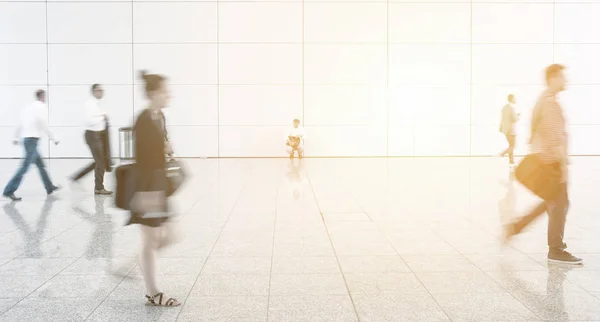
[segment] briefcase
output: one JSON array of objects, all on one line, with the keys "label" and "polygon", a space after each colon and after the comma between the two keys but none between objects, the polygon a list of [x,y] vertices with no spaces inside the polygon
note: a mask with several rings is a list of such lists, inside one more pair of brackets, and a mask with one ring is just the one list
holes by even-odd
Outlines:
[{"label": "briefcase", "polygon": [[115,169],[116,182],[115,197],[115,206],[121,209],[130,210],[130,204],[136,190],[136,167],[134,163],[129,164],[121,165]]},{"label": "briefcase", "polygon": [[520,162],[515,171],[515,175],[518,181],[533,193],[541,198],[545,200],[553,200],[557,197],[561,184],[561,170],[559,164],[551,165],[542,162],[537,154],[529,154]]}]

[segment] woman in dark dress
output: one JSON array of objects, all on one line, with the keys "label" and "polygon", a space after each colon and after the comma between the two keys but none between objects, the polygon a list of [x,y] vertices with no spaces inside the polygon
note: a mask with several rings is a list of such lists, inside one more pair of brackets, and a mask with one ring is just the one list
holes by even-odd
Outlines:
[{"label": "woman in dark dress", "polygon": [[129,224],[141,224],[142,242],[142,248],[140,256],[140,264],[147,290],[146,297],[149,305],[164,306],[179,306],[180,302],[173,298],[169,298],[159,291],[156,281],[156,254],[158,249],[165,245],[173,236],[169,236],[168,221],[167,179],[165,169],[166,162],[165,155],[171,153],[170,145],[166,140],[164,118],[161,109],[167,106],[170,97],[164,76],[142,72],[141,76],[145,83],[145,91],[150,105],[138,116],[134,129],[134,140],[137,177],[136,192],[133,199],[131,216]]}]

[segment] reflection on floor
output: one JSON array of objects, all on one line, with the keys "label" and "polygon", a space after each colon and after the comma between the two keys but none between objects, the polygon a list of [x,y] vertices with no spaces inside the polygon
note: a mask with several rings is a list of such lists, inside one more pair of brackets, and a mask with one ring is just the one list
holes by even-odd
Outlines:
[{"label": "reflection on floor", "polygon": [[[66,188],[55,197],[46,198],[36,170],[31,169],[17,194],[25,199],[19,203],[1,202],[0,220],[0,321],[445,321],[566,321],[600,321],[600,225],[598,187],[600,180],[600,158],[581,158],[572,158],[571,203],[566,239],[570,250],[584,258],[586,266],[572,269],[545,264],[545,218],[505,247],[499,241],[502,222],[527,210],[537,200],[509,178],[506,160],[483,158],[365,159],[307,159],[303,160],[257,159],[185,160],[192,178],[173,202],[178,208],[177,227],[182,236],[180,243],[160,253],[158,278],[163,289],[185,303],[171,310],[144,306],[145,291],[136,259],[139,245],[138,226],[122,226],[128,213],[114,208],[112,199],[92,196],[93,178],[89,175],[80,186],[68,187],[64,178],[88,161],[82,160],[49,160],[50,175]],[[20,161],[0,159],[0,181],[5,184]],[[108,187],[113,186],[113,175],[107,175]]]}]

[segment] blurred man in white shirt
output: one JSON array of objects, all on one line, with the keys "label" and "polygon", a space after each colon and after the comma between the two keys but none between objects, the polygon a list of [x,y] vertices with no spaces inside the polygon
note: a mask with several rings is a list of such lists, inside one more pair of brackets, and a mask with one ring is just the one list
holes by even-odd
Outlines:
[{"label": "blurred man in white shirt", "polygon": [[48,196],[60,188],[53,184],[46,170],[40,154],[37,148],[40,138],[46,135],[56,144],[59,143],[53,136],[48,127],[48,110],[46,106],[46,93],[43,89],[36,92],[36,101],[24,108],[21,112],[20,119],[13,143],[18,145],[22,140],[25,150],[25,157],[20,168],[7,185],[3,192],[3,196],[15,201],[23,200],[14,194],[19,187],[24,175],[28,170],[29,166],[33,163],[37,166]]},{"label": "blurred man in white shirt", "polygon": [[286,139],[286,151],[289,155],[292,159],[297,151],[297,153],[299,158],[303,158],[304,152],[304,139],[305,135],[304,128],[300,126],[300,119],[294,119],[293,123],[293,127],[288,133]]},{"label": "blurred man in white shirt", "polygon": [[93,170],[95,171],[95,184],[94,193],[97,195],[110,195],[113,193],[105,189],[104,184],[104,175],[110,165],[110,161],[108,155],[108,119],[107,114],[100,102],[104,96],[104,90],[101,84],[95,84],[91,86],[92,97],[84,104],[85,116],[85,139],[86,143],[89,147],[93,157],[94,162],[72,177],[72,181],[77,181]]},{"label": "blurred man in white shirt", "polygon": [[508,154],[510,166],[514,166],[514,152],[516,137],[515,125],[519,118],[520,114],[516,114],[515,107],[516,100],[514,95],[510,94],[507,99],[508,99],[508,103],[503,107],[502,112],[502,118],[501,122],[500,131],[505,135],[509,147],[499,155],[504,156]]}]

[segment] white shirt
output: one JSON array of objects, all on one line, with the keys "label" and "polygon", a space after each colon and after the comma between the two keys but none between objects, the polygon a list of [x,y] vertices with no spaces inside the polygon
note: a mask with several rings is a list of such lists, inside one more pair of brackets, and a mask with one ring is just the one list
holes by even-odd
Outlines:
[{"label": "white shirt", "polygon": [[93,97],[86,101],[84,108],[85,110],[85,126],[86,130],[93,131],[102,131],[106,129],[106,124],[105,120],[106,112],[100,104],[100,100]]},{"label": "white shirt", "polygon": [[51,141],[55,141],[55,140],[48,127],[48,110],[45,103],[40,101],[36,101],[25,107],[21,112],[20,119],[15,136],[17,139],[22,138],[40,138],[47,134]]},{"label": "white shirt", "polygon": [[286,143],[288,142],[288,138],[291,136],[294,137],[298,137],[302,140],[300,140],[301,144],[303,144],[305,133],[304,128],[299,126],[298,128],[294,128],[294,127],[290,130],[286,136]]}]

